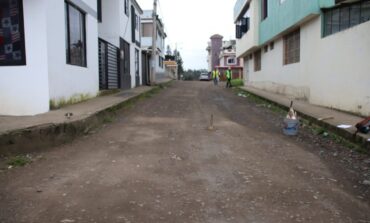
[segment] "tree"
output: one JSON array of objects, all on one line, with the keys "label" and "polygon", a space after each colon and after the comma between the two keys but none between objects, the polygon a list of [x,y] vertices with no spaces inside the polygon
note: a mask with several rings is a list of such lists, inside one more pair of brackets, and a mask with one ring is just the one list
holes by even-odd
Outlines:
[{"label": "tree", "polygon": [[183,62],[182,58],[179,51],[177,50],[175,50],[174,53],[178,67],[178,74],[180,75],[184,73]]}]

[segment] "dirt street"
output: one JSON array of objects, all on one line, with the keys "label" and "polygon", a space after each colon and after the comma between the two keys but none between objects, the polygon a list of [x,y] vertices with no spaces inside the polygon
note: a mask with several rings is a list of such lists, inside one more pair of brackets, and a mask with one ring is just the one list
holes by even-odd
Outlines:
[{"label": "dirt street", "polygon": [[[332,142],[322,140],[303,128],[298,137],[283,136],[281,129],[281,116],[242,97],[238,97],[231,90],[213,86],[211,82],[175,82],[168,88],[153,97],[138,102],[133,108],[119,112],[117,118],[94,133],[68,144],[32,155],[40,158],[27,166],[0,171],[0,223],[21,223],[122,222],[126,223],[163,222],[200,222],[219,223],[223,222],[258,223],[320,222],[327,223],[354,222],[363,223],[370,222],[370,206],[369,185],[361,184],[369,175],[370,162],[368,157],[346,149]],[[214,130],[208,130],[211,113],[214,117]]]}]

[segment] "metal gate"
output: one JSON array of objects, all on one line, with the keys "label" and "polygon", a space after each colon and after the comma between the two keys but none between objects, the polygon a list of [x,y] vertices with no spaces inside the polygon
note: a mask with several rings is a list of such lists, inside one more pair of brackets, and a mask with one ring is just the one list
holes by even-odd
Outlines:
[{"label": "metal gate", "polygon": [[120,84],[119,59],[119,49],[113,45],[103,40],[99,39],[99,88],[102,90],[111,89],[115,89],[120,88]]}]

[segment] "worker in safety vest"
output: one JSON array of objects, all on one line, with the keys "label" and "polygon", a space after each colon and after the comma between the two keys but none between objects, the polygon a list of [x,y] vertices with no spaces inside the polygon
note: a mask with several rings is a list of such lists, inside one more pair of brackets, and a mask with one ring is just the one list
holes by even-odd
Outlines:
[{"label": "worker in safety vest", "polygon": [[228,71],[227,69],[225,73],[226,75],[227,82],[226,84],[226,88],[230,88],[232,87],[231,83],[232,75],[232,71],[230,67],[229,66]]},{"label": "worker in safety vest", "polygon": [[213,70],[212,74],[212,78],[214,82],[214,85],[218,85],[219,77],[220,77],[220,73],[218,69],[218,68],[214,70]]}]

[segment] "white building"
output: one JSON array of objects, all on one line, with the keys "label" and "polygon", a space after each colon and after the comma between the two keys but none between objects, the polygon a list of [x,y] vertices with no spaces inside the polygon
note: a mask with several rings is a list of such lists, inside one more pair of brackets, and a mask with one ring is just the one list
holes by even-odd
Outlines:
[{"label": "white building", "polygon": [[98,92],[98,41],[97,36],[98,30],[96,9],[97,5],[95,0],[63,1],[31,0],[1,1],[0,28],[0,115],[33,115],[49,111],[50,101],[56,103],[82,99],[95,96]]},{"label": "white building", "polygon": [[140,29],[141,31],[140,17],[143,11],[135,0],[110,0],[108,1],[98,0],[99,35],[99,71],[100,89],[112,89],[117,88],[128,89],[142,84],[141,59],[141,40]]},{"label": "white building", "polygon": [[369,116],[370,112],[370,65],[369,61],[370,57],[370,0],[355,1],[323,0],[316,1],[294,0],[277,1],[271,0],[240,0],[236,2],[234,15],[237,31],[237,56],[244,59],[245,81],[247,85],[272,92],[287,95],[293,98],[304,99],[310,103]]},{"label": "white building", "polygon": [[141,38],[140,17],[142,10],[135,0],[111,0],[107,1],[97,0],[75,0],[57,1],[35,0],[10,0],[0,2],[0,115],[33,115],[47,112],[50,108],[72,103],[94,97],[98,94],[99,89],[112,89],[117,88],[126,89],[141,85],[143,81],[141,69]]},{"label": "white building", "polygon": [[[161,78],[165,76],[165,68],[164,64],[165,56],[165,39],[167,36],[164,30],[164,25],[161,19],[157,15],[157,19],[156,23],[157,27],[156,46],[157,44],[155,64],[156,78]],[[147,57],[147,61],[146,68],[150,67],[149,61],[151,56],[152,51],[153,21],[153,10],[144,10],[143,15],[141,20],[142,28],[142,50],[146,52]]]}]

